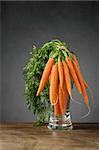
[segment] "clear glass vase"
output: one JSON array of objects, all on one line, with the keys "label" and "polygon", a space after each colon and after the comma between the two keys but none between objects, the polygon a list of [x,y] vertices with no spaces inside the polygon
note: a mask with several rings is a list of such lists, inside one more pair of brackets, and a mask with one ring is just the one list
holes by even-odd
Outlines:
[{"label": "clear glass vase", "polygon": [[68,102],[68,107],[67,105],[66,112],[63,114],[65,115],[57,116],[54,114],[54,108],[55,107],[51,106],[49,120],[48,128],[50,129],[54,129],[52,130],[57,129],[69,130],[73,129],[73,126],[71,120],[70,109],[69,111],[70,103],[70,99]]}]

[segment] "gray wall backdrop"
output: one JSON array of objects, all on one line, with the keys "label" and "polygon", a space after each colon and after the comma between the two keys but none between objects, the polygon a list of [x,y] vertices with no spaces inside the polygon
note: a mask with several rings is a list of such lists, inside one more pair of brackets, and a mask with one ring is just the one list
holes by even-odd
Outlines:
[{"label": "gray wall backdrop", "polygon": [[[32,44],[39,46],[41,46],[43,43],[53,39],[59,39],[69,43],[71,47],[78,56],[83,74],[92,89],[93,89],[96,108],[92,106],[92,100],[90,95],[89,97],[91,108],[91,112],[90,116],[79,121],[84,122],[99,122],[99,83],[98,85],[99,77],[99,2],[2,2],[2,110],[2,122],[32,122],[34,118],[32,112],[27,110],[25,103],[24,94],[24,82],[22,74],[22,69],[30,57],[29,54]],[[74,86],[73,93],[74,97],[83,103],[80,106],[72,102],[70,109],[72,116],[72,121],[77,122],[81,116],[87,113],[87,108],[84,106],[82,97],[78,94],[76,89]]]},{"label": "gray wall backdrop", "polygon": [[0,121],[1,119],[1,1],[0,3]]}]

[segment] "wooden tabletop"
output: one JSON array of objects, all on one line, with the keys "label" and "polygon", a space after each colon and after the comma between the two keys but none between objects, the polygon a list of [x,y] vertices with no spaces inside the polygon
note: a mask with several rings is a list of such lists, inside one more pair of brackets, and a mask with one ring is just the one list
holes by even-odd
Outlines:
[{"label": "wooden tabletop", "polygon": [[46,125],[38,127],[33,126],[33,124],[21,123],[23,124],[16,123],[18,124],[1,124],[0,127],[0,150],[99,150],[99,124],[74,124],[74,129],[69,131],[57,130],[49,130]]}]

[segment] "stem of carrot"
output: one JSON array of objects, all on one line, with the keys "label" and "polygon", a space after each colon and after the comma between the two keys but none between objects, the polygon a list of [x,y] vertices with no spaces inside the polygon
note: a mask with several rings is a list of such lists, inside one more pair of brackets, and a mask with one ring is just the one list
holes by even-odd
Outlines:
[{"label": "stem of carrot", "polygon": [[53,58],[57,57],[57,56],[59,52],[58,50],[52,57]]},{"label": "stem of carrot", "polygon": [[66,52],[62,50],[63,55],[64,53],[65,59],[67,57],[67,53]]}]

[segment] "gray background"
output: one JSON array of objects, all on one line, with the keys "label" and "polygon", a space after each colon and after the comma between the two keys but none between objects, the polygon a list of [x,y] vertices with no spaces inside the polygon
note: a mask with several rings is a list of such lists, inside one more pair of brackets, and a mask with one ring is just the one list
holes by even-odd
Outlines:
[{"label": "gray background", "polygon": [[[99,116],[98,118],[99,110],[99,91],[98,93],[99,87],[98,81],[99,75],[99,51],[99,3],[97,2],[2,2],[2,85],[1,83],[2,89],[2,110],[1,108],[2,114],[1,122],[32,122],[34,118],[32,112],[27,110],[25,103],[24,94],[24,82],[22,74],[22,69],[28,60],[30,56],[29,54],[32,44],[39,46],[41,46],[43,43],[53,39],[59,39],[66,42],[70,43],[70,48],[74,50],[75,53],[77,53],[79,61],[80,61],[81,69],[85,78],[89,84],[89,86],[93,89],[96,108],[92,106],[92,99],[89,93],[89,97],[91,108],[91,112],[90,116],[84,119],[80,120],[80,122],[99,122]],[[83,99],[77,92],[76,88],[74,86],[73,92],[73,96],[77,99],[82,102],[82,105],[80,106],[72,102],[70,109],[72,116],[72,121],[75,122],[79,121],[79,118],[86,113],[87,113],[87,109],[83,103]]]},{"label": "gray background", "polygon": [[[1,20],[0,22],[0,121],[1,119]],[[1,19],[1,3],[0,5],[0,21]]]}]

